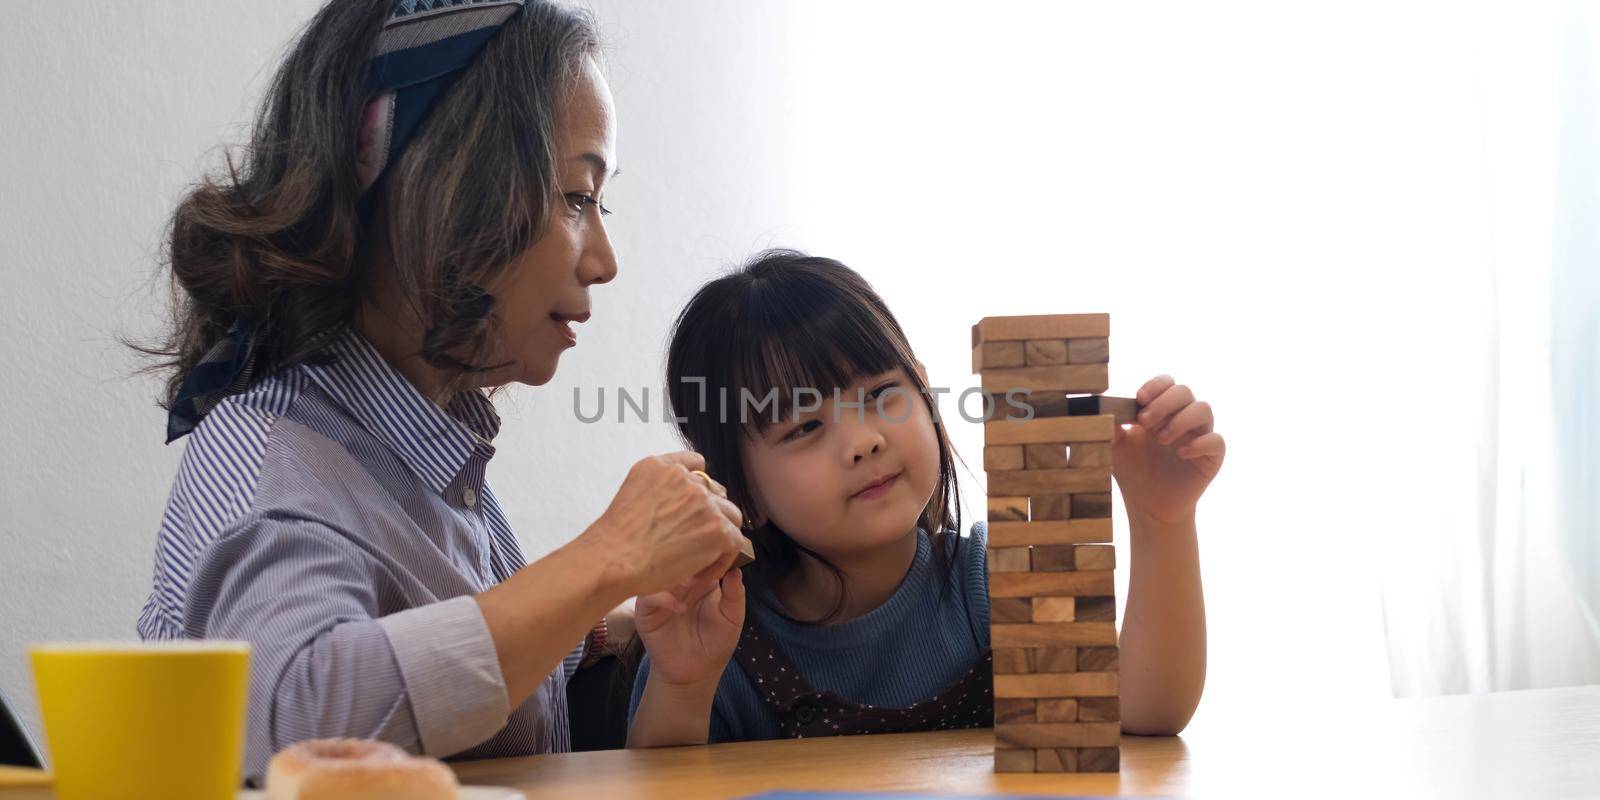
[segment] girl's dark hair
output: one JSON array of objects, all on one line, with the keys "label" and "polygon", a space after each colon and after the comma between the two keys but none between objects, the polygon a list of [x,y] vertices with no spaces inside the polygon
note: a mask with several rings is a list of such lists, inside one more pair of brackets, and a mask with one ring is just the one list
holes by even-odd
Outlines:
[{"label": "girl's dark hair", "polygon": [[[775,389],[781,409],[795,388],[812,388],[827,396],[865,377],[901,368],[913,385],[909,391],[926,403],[935,421],[939,418],[904,332],[882,299],[860,275],[838,261],[790,250],[770,250],[701,288],[678,317],[671,338],[667,362],[667,393],[685,443],[705,457],[708,472],[727,488],[729,498],[750,520],[756,514],[741,455],[740,437],[760,434],[774,423],[771,407],[757,411],[755,406]],[[942,423],[935,422],[941,470],[936,490],[917,523],[935,539],[933,551],[941,566],[950,566],[942,536],[961,527],[954,451]],[[746,569],[748,586],[767,589],[796,566],[803,552],[842,576],[824,558],[797,543],[771,521],[750,532],[758,560]],[[834,619],[846,602],[843,580],[833,610],[817,623]]]},{"label": "girl's dark hair", "polygon": [[316,334],[353,320],[377,258],[424,328],[420,357],[456,376],[491,367],[482,361],[493,348],[492,300],[481,292],[542,234],[560,192],[556,184],[557,108],[589,57],[599,54],[598,30],[587,14],[542,0],[529,0],[484,47],[375,185],[370,221],[358,213],[357,142],[365,100],[365,63],[396,0],[331,0],[306,25],[269,85],[241,163],[226,152],[226,175],[206,177],[183,198],[173,214],[161,261],[171,271],[174,299],[170,328],[159,344],[139,348],[161,360],[154,368],[168,373],[161,404],[170,407],[184,377],[237,320],[249,323],[256,333],[258,376],[312,357],[321,343]]}]

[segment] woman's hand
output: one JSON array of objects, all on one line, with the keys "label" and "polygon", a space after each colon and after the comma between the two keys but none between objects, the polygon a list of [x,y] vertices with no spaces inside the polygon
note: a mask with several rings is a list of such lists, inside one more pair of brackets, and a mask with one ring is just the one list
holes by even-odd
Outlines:
[{"label": "woman's hand", "polygon": [[1214,417],[1209,403],[1197,401],[1189,387],[1178,384],[1169,376],[1161,375],[1147,382],[1135,396],[1141,407],[1136,424],[1124,431],[1119,425],[1113,437],[1113,472],[1130,515],[1141,514],[1159,523],[1176,523],[1193,517],[1198,499],[1219,471],[1225,455],[1225,441],[1214,430]]},{"label": "woman's hand", "polygon": [[670,591],[639,597],[636,608],[636,630],[651,657],[650,680],[685,688],[715,684],[720,677],[739,639],[745,616],[745,594],[740,570],[734,568],[719,580],[697,581]]},{"label": "woman's hand", "polygon": [[704,469],[703,457],[688,451],[646,458],[635,464],[606,511],[580,538],[598,558],[611,579],[608,583],[620,587],[625,596],[657,594],[676,587],[678,594],[669,593],[657,600],[682,614],[688,609],[681,605],[691,583],[715,582],[731,567],[743,537],[739,530],[743,518],[737,507],[726,499],[726,490],[713,481],[709,484],[691,471]]}]

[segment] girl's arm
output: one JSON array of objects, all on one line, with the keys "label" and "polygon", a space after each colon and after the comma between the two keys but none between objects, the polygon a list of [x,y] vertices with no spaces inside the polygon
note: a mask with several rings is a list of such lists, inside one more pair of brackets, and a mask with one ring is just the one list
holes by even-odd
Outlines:
[{"label": "girl's arm", "polygon": [[744,624],[745,596],[741,570],[733,569],[719,579],[702,580],[673,591],[640,597],[636,609],[636,630],[649,652],[649,669],[641,699],[629,725],[628,748],[699,744],[708,742],[712,706],[720,679],[736,646]]},{"label": "girl's arm", "polygon": [[1120,638],[1121,717],[1123,730],[1130,734],[1173,735],[1185,728],[1202,696],[1206,667],[1206,639],[1205,614],[1198,558],[1196,526],[1193,515],[1175,522],[1164,522],[1130,511],[1132,551],[1128,598]]},{"label": "girl's arm", "polygon": [[656,674],[647,678],[644,692],[629,727],[627,747],[634,748],[703,744],[708,742],[711,711],[718,683],[716,678],[697,685],[677,686],[668,684]]},{"label": "girl's arm", "polygon": [[1134,425],[1113,435],[1113,471],[1129,517],[1131,545],[1129,593],[1120,638],[1121,721],[1125,733],[1171,736],[1183,730],[1195,711],[1204,687],[1206,659],[1205,613],[1199,566],[1195,515],[1198,500],[1221,467],[1225,451],[1224,439],[1214,431],[1212,408],[1168,376],[1159,376],[1142,386],[1137,399],[1142,408]]}]

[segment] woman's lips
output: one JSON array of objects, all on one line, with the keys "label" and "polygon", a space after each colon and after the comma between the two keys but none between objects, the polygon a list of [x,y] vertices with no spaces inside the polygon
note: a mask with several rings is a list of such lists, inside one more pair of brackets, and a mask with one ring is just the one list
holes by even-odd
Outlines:
[{"label": "woman's lips", "polygon": [[854,495],[853,499],[871,500],[883,496],[899,479],[902,474],[898,473],[870,486]]},{"label": "woman's lips", "polygon": [[553,324],[570,346],[575,346],[577,342],[577,336],[575,331],[572,327],[574,323],[580,323],[586,319],[588,315],[564,315],[552,313],[550,317]]}]

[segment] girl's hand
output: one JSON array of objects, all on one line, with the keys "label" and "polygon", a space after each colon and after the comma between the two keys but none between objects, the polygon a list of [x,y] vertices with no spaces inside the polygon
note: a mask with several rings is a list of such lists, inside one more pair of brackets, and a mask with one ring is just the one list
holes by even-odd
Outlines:
[{"label": "girl's hand", "polygon": [[675,687],[712,686],[718,681],[738,642],[745,617],[745,593],[740,570],[734,568],[717,580],[695,579],[669,591],[639,597],[636,606],[635,626],[651,658],[650,679]]},{"label": "girl's hand", "polygon": [[1225,440],[1213,430],[1214,418],[1210,404],[1196,400],[1192,391],[1164,374],[1147,382],[1135,396],[1141,407],[1136,424],[1125,430],[1118,426],[1113,437],[1113,472],[1130,515],[1142,514],[1162,523],[1178,522],[1193,516],[1198,499],[1220,469],[1225,453]]}]

